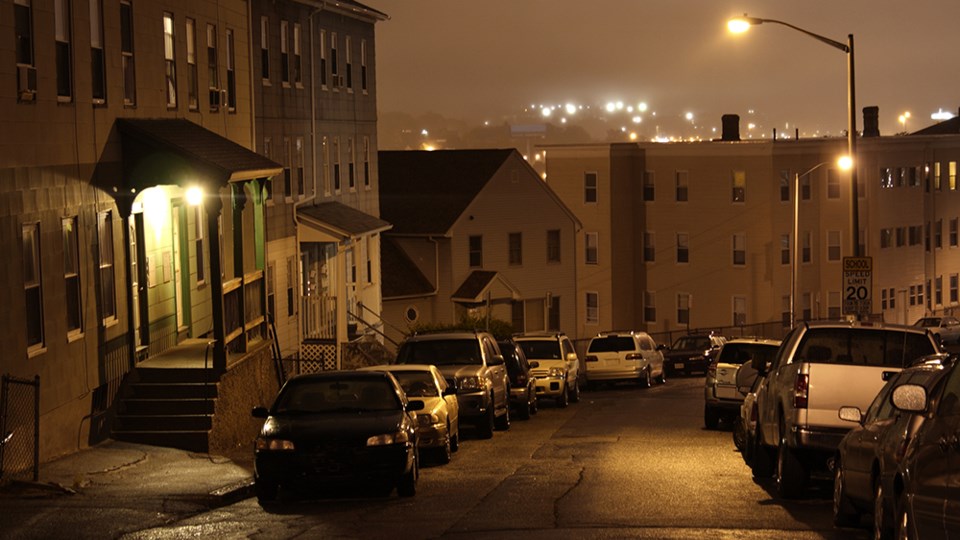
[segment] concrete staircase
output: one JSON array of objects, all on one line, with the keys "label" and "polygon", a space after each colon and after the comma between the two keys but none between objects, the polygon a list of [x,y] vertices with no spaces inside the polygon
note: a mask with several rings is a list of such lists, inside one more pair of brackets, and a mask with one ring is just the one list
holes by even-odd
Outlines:
[{"label": "concrete staircase", "polygon": [[137,367],[132,375],[132,381],[119,405],[112,437],[117,440],[203,452],[209,452],[209,436],[218,393],[217,377],[212,369],[198,368],[173,368]]}]

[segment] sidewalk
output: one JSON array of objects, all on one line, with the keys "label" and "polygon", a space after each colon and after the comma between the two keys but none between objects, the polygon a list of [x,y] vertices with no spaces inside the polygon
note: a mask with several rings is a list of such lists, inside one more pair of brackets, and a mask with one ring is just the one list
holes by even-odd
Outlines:
[{"label": "sidewalk", "polygon": [[0,527],[5,538],[68,538],[87,537],[109,538],[170,522],[253,496],[253,449],[238,449],[228,457],[207,455],[175,449],[115,441],[111,441],[41,465],[38,482],[15,481],[0,488]]}]

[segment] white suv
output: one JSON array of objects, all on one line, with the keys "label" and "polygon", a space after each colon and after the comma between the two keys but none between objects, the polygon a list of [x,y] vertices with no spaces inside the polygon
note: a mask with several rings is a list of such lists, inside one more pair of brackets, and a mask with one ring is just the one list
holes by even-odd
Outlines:
[{"label": "white suv", "polygon": [[591,339],[585,357],[586,377],[587,383],[623,381],[635,381],[645,387],[650,387],[654,379],[659,383],[665,383],[664,359],[661,350],[647,333],[634,331],[604,332]]},{"label": "white suv", "polygon": [[578,402],[580,398],[580,388],[579,384],[580,362],[574,346],[568,337],[561,331],[551,333],[527,333],[515,335],[513,339],[521,347],[531,366],[531,373],[536,379],[536,390],[537,398],[553,398],[560,407],[566,407],[569,402]]}]

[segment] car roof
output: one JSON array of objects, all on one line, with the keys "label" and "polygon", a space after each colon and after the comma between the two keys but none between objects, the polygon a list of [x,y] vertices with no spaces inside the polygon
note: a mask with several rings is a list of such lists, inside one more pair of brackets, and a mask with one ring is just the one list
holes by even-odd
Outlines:
[{"label": "car roof", "polygon": [[836,321],[808,321],[803,324],[809,328],[849,328],[871,330],[892,330],[923,334],[927,331],[926,330],[915,326],[889,323],[877,322],[845,321],[834,320]]},{"label": "car roof", "polygon": [[751,343],[758,344],[775,346],[779,347],[781,343],[781,340],[757,337],[741,337],[729,339],[724,344]]},{"label": "car roof", "polygon": [[442,332],[438,332],[412,335],[405,340],[408,341],[427,341],[438,340],[461,339],[476,339],[482,335],[487,334],[487,332],[479,331],[472,332],[468,331],[444,331]]},{"label": "car roof", "polygon": [[357,370],[334,370],[298,375],[289,379],[287,383],[294,382],[301,383],[313,381],[325,381],[345,379],[384,379],[391,380],[393,377],[384,371],[355,369]]},{"label": "car roof", "polygon": [[367,366],[359,369],[362,371],[380,371],[397,372],[401,371],[412,372],[434,372],[435,366],[427,364],[387,364],[383,365]]},{"label": "car roof", "polygon": [[555,340],[565,338],[566,334],[562,332],[556,332],[550,333],[546,332],[538,333],[531,332],[531,333],[516,334],[511,338],[515,341],[534,340]]}]

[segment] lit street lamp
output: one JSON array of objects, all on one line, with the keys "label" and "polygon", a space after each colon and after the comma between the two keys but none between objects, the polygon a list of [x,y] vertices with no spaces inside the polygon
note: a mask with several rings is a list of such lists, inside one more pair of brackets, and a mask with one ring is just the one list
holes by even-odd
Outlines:
[{"label": "lit street lamp", "polygon": [[779,20],[751,17],[745,15],[728,20],[728,28],[731,32],[738,33],[746,32],[752,26],[767,23],[783,25],[829,45],[846,53],[848,61],[848,155],[854,166],[850,168],[851,188],[851,230],[853,253],[854,257],[861,257],[859,239],[859,223],[856,148],[856,132],[855,75],[854,52],[854,36],[850,33],[846,44],[834,40]]},{"label": "lit street lamp", "polygon": [[902,132],[906,133],[906,128],[907,120],[911,117],[911,113],[908,111],[900,115],[899,115],[898,119],[902,127]]}]

